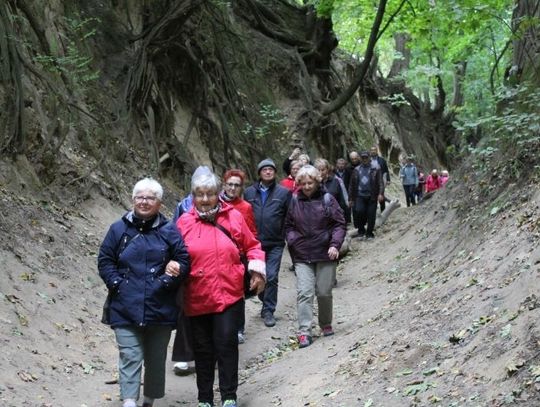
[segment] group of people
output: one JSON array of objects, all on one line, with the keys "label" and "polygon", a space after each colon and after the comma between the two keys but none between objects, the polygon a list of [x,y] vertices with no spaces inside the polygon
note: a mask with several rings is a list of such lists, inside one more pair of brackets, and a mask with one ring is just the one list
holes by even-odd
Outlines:
[{"label": "group of people", "polygon": [[[314,165],[321,173],[324,189],[335,198],[343,211],[345,219],[347,224],[352,222],[354,226],[358,231],[356,237],[370,239],[375,237],[374,233],[376,218],[377,207],[380,206],[381,213],[385,208],[385,204],[388,200],[385,196],[385,188],[390,182],[390,172],[386,160],[379,155],[377,146],[373,146],[369,151],[353,151],[349,154],[350,164],[343,158],[338,158],[334,166],[324,159],[316,159]],[[299,169],[302,165],[300,151],[296,150],[284,163],[284,170],[287,170],[287,163],[290,162],[290,169],[292,174],[296,164]],[[282,181],[284,186],[287,179]],[[295,155],[299,157],[295,162]],[[288,185],[292,185],[293,191],[295,186],[289,183]]]},{"label": "group of people", "polygon": [[[285,245],[289,248],[297,279],[298,343],[300,348],[308,346],[313,342],[312,327],[314,298],[318,301],[318,322],[323,336],[333,335],[333,304],[332,291],[340,249],[346,235],[346,223],[343,209],[348,199],[338,201],[325,185],[335,193],[345,192],[342,181],[333,182],[329,163],[325,160],[316,160],[316,166],[311,165],[308,157],[297,169],[292,161],[288,173],[293,185],[286,187],[277,182],[277,167],[272,159],[262,160],[257,167],[258,179],[244,190],[245,172],[231,168],[220,178],[207,167],[199,167],[193,175],[190,194],[178,204],[173,221],[169,221],[160,212],[164,189],[155,179],[145,178],[135,184],[132,194],[133,207],[119,220],[112,224],[101,245],[98,257],[98,271],[108,290],[108,306],[104,308],[104,319],[114,331],[119,352],[119,374],[120,394],[124,407],[136,407],[140,394],[141,378],[144,366],[143,407],[153,407],[155,400],[164,397],[167,348],[173,329],[177,329],[173,350],[173,360],[192,357],[195,363],[199,407],[214,406],[213,386],[217,364],[222,407],[237,407],[239,345],[244,339],[246,290],[258,296],[262,304],[260,314],[265,327],[275,326],[280,264]],[[182,353],[187,341],[191,350]]]},{"label": "group of people", "polygon": [[407,207],[415,205],[423,199],[425,195],[429,194],[430,195],[435,191],[444,187],[449,179],[449,174],[447,170],[442,170],[440,175],[438,169],[433,169],[427,177],[425,175],[422,171],[419,171],[413,161],[413,156],[407,156],[405,164],[401,167],[399,175],[404,189]]}]

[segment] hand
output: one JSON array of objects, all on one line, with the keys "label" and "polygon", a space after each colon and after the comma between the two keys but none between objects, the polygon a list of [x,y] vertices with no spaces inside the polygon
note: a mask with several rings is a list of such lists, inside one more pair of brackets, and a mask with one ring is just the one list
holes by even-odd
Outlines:
[{"label": "hand", "polygon": [[328,250],[328,255],[331,260],[335,260],[338,259],[339,255],[339,253],[338,249],[334,247],[330,247]]},{"label": "hand", "polygon": [[348,203],[349,208],[352,208],[353,206],[353,201],[349,201],[349,205]]},{"label": "hand", "polygon": [[180,265],[178,262],[171,260],[166,266],[165,270],[165,274],[166,274],[172,277],[176,277],[180,275]]},{"label": "hand", "polygon": [[378,202],[384,202],[384,196],[383,194],[379,194],[378,197]]},{"label": "hand", "polygon": [[254,292],[258,295],[259,294],[264,290],[265,286],[265,281],[264,277],[260,274],[256,272],[252,272],[251,274],[250,285],[250,291]]},{"label": "hand", "polygon": [[295,159],[300,155],[302,150],[298,147],[296,147],[293,151],[289,157],[290,160],[294,160]]}]

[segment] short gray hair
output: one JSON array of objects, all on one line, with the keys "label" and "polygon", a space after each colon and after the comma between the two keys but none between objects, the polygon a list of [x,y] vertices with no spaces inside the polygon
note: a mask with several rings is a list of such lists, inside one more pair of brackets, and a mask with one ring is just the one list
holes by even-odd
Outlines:
[{"label": "short gray hair", "polygon": [[142,191],[148,190],[155,194],[158,200],[162,201],[163,193],[163,189],[161,185],[155,180],[151,178],[144,178],[136,183],[133,189],[132,196],[133,200],[137,194]]},{"label": "short gray hair", "polygon": [[220,192],[222,187],[221,185],[221,181],[214,173],[208,173],[210,174],[205,174],[198,177],[192,180],[191,185],[191,194],[195,194],[196,190],[200,188],[207,188],[212,189],[216,191],[216,193]]},{"label": "short gray hair", "polygon": [[303,178],[309,177],[316,181],[320,184],[322,182],[322,178],[319,170],[315,167],[309,164],[302,166],[298,172],[295,179],[297,183],[300,183]]}]

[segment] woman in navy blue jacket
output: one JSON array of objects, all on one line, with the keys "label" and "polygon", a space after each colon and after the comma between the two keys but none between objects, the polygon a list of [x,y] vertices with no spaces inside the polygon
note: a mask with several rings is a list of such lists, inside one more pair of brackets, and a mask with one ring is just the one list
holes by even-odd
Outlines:
[{"label": "woman in navy blue jacket", "polygon": [[119,374],[120,394],[123,401],[123,407],[137,407],[143,362],[145,367],[143,407],[152,407],[154,399],[164,397],[165,381],[165,364],[168,345],[172,329],[175,327],[178,313],[175,301],[175,295],[181,279],[189,273],[189,256],[182,239],[175,226],[171,223],[159,212],[163,193],[161,185],[153,179],[145,178],[137,183],[133,190],[133,210],[129,211],[119,220],[112,224],[100,248],[98,259],[99,273],[109,291],[110,304],[106,321],[114,330],[119,351]]},{"label": "woman in navy blue jacket", "polygon": [[308,346],[312,343],[312,336],[311,331],[313,315],[313,302],[316,295],[318,304],[318,322],[324,336],[329,336],[334,334],[332,326],[333,303],[332,290],[336,275],[336,268],[340,249],[346,234],[346,226],[343,211],[334,197],[321,186],[322,179],[319,171],[311,165],[306,165],[299,170],[296,177],[296,182],[300,189],[299,193],[291,199],[285,222],[286,239],[294,266],[297,280],[298,343],[301,348]]}]

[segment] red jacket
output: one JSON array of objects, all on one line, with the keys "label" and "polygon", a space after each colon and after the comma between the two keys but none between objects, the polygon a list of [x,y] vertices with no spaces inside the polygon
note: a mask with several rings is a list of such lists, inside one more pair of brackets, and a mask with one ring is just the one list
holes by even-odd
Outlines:
[{"label": "red jacket", "polygon": [[227,229],[235,240],[237,245],[224,233],[211,223],[203,220],[199,217],[194,207],[179,218],[177,222],[177,227],[182,235],[191,259],[191,270],[186,282],[184,304],[184,311],[187,316],[194,316],[221,312],[242,298],[244,294],[244,266],[241,262],[239,248],[244,252],[249,260],[255,259],[264,261],[265,256],[260,243],[251,232],[241,213],[236,210],[230,205],[222,203],[222,207],[216,216],[215,221]]},{"label": "red jacket", "polygon": [[256,224],[251,204],[243,199],[238,197],[231,201],[227,201],[226,203],[231,205],[238,211],[242,214],[250,230],[256,238],[257,232]]},{"label": "red jacket", "polygon": [[296,188],[295,180],[289,174],[289,176],[285,178],[280,181],[280,185],[288,189],[292,192],[294,192]]},{"label": "red jacket", "polygon": [[438,176],[434,177],[430,174],[427,178],[426,183],[426,193],[437,190],[438,189],[442,186],[440,177]]}]

